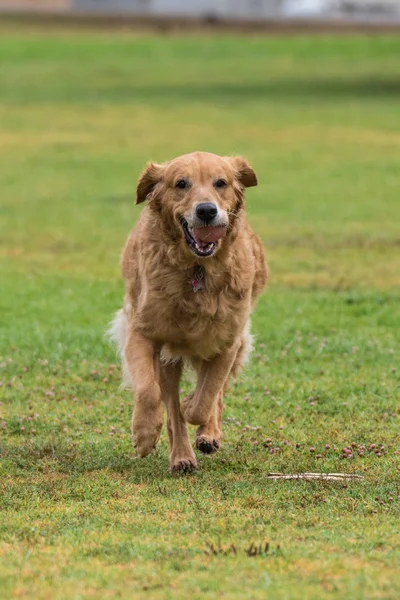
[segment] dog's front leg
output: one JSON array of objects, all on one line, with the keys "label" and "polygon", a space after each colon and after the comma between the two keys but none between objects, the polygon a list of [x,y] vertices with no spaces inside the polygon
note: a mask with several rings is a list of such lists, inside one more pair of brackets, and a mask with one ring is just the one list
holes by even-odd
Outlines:
[{"label": "dog's front leg", "polygon": [[196,434],[195,444],[197,449],[206,454],[211,454],[216,452],[220,448],[222,437],[222,425],[223,403],[223,398],[226,385],[225,385],[223,390],[220,391],[216,404],[210,418],[206,424],[198,427]]},{"label": "dog's front leg", "polygon": [[171,471],[176,472],[188,472],[193,470],[197,467],[196,459],[189,438],[186,424],[183,418],[180,410],[179,393],[179,386],[182,370],[182,362],[180,361],[174,364],[161,365],[160,374],[160,382],[162,397],[167,409],[167,423],[170,446],[169,461]]},{"label": "dog's front leg", "polygon": [[209,360],[203,360],[198,373],[198,382],[194,393],[186,397],[182,403],[181,407],[181,411],[186,421],[192,424],[203,426],[207,424],[215,411],[217,410],[217,404],[226,382],[229,376],[237,354],[239,342],[227,350]]},{"label": "dog's front leg", "polygon": [[158,442],[163,424],[163,411],[160,388],[158,381],[160,368],[159,349],[149,340],[133,329],[129,332],[125,351],[125,355],[129,372],[135,391],[135,402],[132,420],[132,432],[134,444],[140,457],[144,457],[148,455]]}]

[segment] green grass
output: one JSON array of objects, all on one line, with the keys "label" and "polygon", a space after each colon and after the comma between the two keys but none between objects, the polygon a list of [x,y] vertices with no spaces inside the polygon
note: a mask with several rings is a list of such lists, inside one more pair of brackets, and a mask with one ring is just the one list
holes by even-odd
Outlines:
[{"label": "green grass", "polygon": [[[400,39],[392,37],[327,37],[133,36],[69,31],[56,34],[15,27],[0,37],[0,279],[0,441],[1,447],[0,596],[37,599],[128,598],[318,599],[322,598],[397,599],[400,594],[399,477],[400,223]],[[135,182],[147,159],[163,160],[194,149],[245,154],[259,175],[260,186],[248,192],[248,216],[265,243],[272,273],[269,288],[260,300],[252,324],[258,340],[251,364],[226,400],[223,449],[214,457],[199,457],[199,469],[192,477],[173,477],[167,470],[167,439],[164,431],[158,450],[144,461],[136,458],[130,439],[131,396],[119,390],[120,374],[115,355],[102,336],[107,322],[121,303],[123,288],[118,269],[119,252],[139,209],[133,207]],[[361,482],[342,484],[268,480],[268,472],[316,471],[364,474]],[[268,554],[250,558],[245,552],[251,542],[271,544]],[[207,542],[225,548],[233,543],[238,554],[206,554]],[[343,458],[342,448],[356,443],[352,458]]]}]

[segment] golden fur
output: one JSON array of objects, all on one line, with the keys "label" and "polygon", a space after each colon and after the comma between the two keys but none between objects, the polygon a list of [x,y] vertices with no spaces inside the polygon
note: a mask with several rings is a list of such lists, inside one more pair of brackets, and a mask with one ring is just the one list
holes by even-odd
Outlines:
[{"label": "golden fur", "polygon": [[[249,226],[244,213],[244,188],[258,184],[255,173],[244,159],[223,157],[197,151],[160,165],[150,163],[141,176],[137,188],[137,203],[148,201],[126,244],[122,258],[122,272],[126,285],[124,307],[116,316],[112,332],[120,345],[125,380],[134,386],[135,402],[132,424],[133,437],[139,456],[147,456],[157,443],[163,423],[163,402],[166,406],[170,447],[170,469],[178,471],[196,468],[196,460],[188,435],[186,422],[197,425],[196,447],[206,453],[216,451],[220,445],[223,396],[230,374],[235,374],[243,363],[250,347],[249,318],[257,297],[266,283],[267,269],[261,242]],[[218,208],[218,218],[227,225],[225,237],[217,241],[214,256],[200,257],[192,252],[185,238],[181,223],[182,216],[189,221],[200,202],[213,202]],[[179,383],[184,362],[190,362],[197,373],[196,389],[179,404]],[[192,286],[195,270],[198,265],[202,267],[204,287],[195,293]],[[186,189],[178,189],[177,184],[184,177]],[[225,186],[217,187],[221,178]]]}]

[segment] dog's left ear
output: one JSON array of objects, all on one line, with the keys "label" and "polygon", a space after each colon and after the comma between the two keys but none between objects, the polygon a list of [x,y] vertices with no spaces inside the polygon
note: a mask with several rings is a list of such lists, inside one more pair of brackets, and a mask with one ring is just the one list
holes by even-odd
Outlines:
[{"label": "dog's left ear", "polygon": [[230,160],[234,167],[236,171],[239,182],[245,187],[252,187],[257,186],[258,182],[257,177],[253,169],[250,165],[244,158],[240,157],[231,157]]},{"label": "dog's left ear", "polygon": [[150,162],[146,167],[139,179],[137,187],[136,196],[136,205],[146,200],[146,198],[150,195],[157,183],[161,182],[161,177],[163,169],[162,165]]}]

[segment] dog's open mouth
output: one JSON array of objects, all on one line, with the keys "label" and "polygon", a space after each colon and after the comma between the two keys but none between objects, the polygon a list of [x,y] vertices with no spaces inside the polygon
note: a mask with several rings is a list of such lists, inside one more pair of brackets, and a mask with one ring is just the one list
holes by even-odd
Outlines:
[{"label": "dog's open mouth", "polygon": [[180,220],[185,237],[185,238],[191,250],[196,256],[205,257],[211,256],[215,253],[218,246],[218,242],[226,233],[226,226],[206,226],[194,229],[190,227],[183,216]]}]

